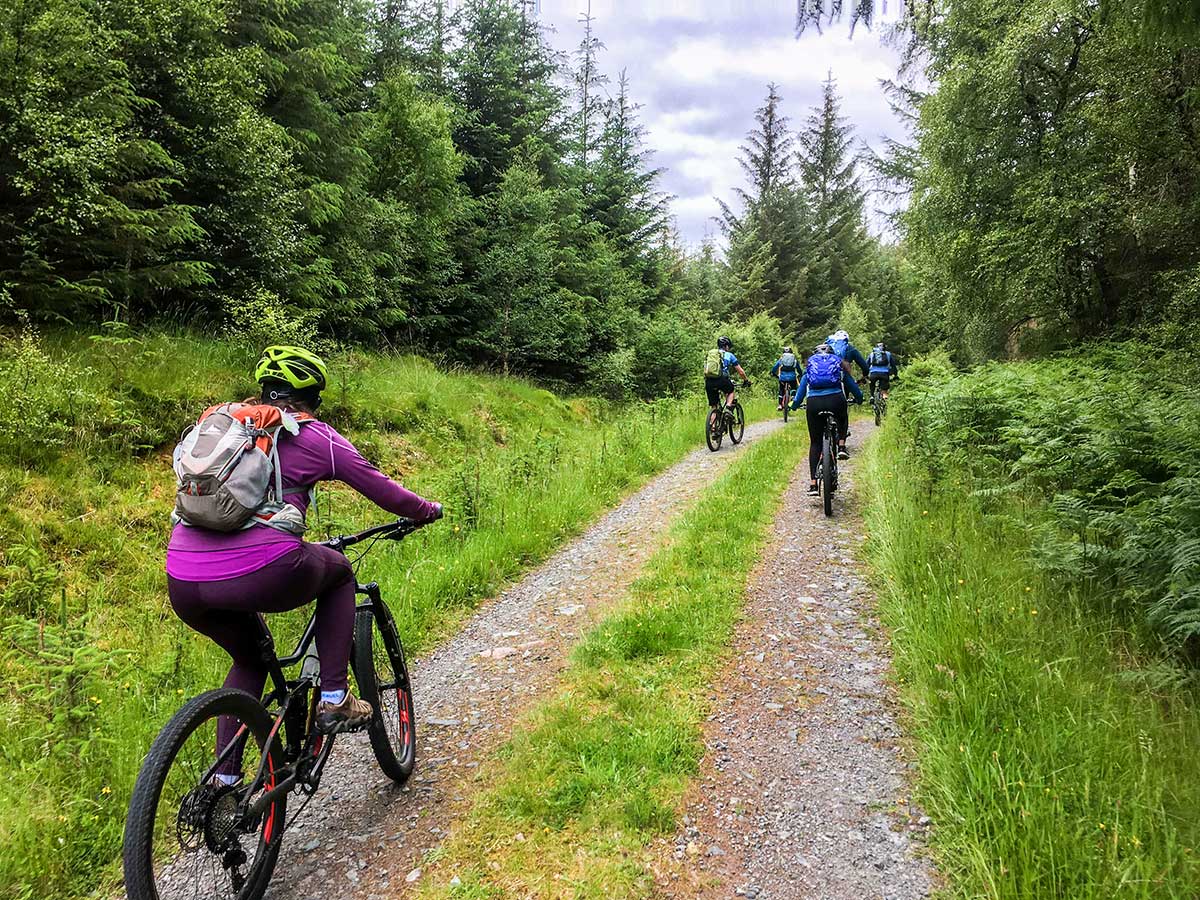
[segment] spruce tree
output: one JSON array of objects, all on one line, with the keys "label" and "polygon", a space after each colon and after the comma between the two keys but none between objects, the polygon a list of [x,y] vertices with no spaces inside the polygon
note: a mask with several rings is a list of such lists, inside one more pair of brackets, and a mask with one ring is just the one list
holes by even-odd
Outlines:
[{"label": "spruce tree", "polygon": [[798,159],[802,190],[811,211],[814,242],[809,272],[808,303],[804,324],[808,327],[817,325],[822,317],[832,317],[846,297],[862,289],[862,267],[871,245],[864,221],[865,194],[859,183],[852,149],[853,129],[841,115],[835,83],[830,73],[823,85],[821,103],[813,109],[799,138]]},{"label": "spruce tree", "polygon": [[593,167],[594,192],[588,197],[588,214],[603,227],[605,234],[621,255],[623,263],[645,276],[647,268],[653,264],[654,252],[651,245],[654,236],[660,233],[668,217],[667,198],[657,187],[663,170],[650,166],[651,152],[644,145],[644,129],[638,119],[638,105],[631,100],[627,75],[623,69],[618,80],[618,92],[607,112],[599,142],[598,157]]},{"label": "spruce tree", "polygon": [[584,176],[584,184],[586,189],[590,155],[595,143],[595,134],[603,111],[604,99],[601,94],[602,87],[609,79],[599,71],[598,55],[605,45],[594,35],[592,26],[594,21],[591,11],[591,0],[587,1],[586,12],[582,13],[580,19],[584,26],[584,36],[575,54],[577,65],[574,75],[578,95],[579,107],[577,115],[578,124],[576,133],[578,164]]},{"label": "spruce tree", "polygon": [[524,2],[518,7],[508,0],[473,0],[461,10],[461,29],[453,59],[453,96],[461,112],[455,129],[455,143],[466,158],[464,178],[473,196],[482,197],[495,188],[518,156],[533,160],[545,185],[558,184],[563,150],[563,91],[555,82],[558,61],[546,43],[536,19],[525,9]]},{"label": "spruce tree", "polygon": [[809,218],[803,195],[796,188],[794,173],[794,141],[788,129],[788,119],[780,112],[781,98],[776,85],[770,83],[764,104],[756,111],[756,128],[748,134],[739,161],[748,181],[748,188],[735,190],[741,209],[736,211],[723,202],[720,223],[729,243],[728,259],[731,311],[747,315],[766,311],[790,327],[806,318],[806,260],[808,253]]},{"label": "spruce tree", "polygon": [[138,113],[145,106],[135,75],[124,58],[123,35],[95,16],[90,4],[76,0],[22,3],[12,16],[0,17],[0,44],[14,52],[2,54],[0,105],[0,281],[21,305],[34,313],[72,318],[92,316],[123,318],[151,313],[170,294],[208,282],[210,270],[196,252],[202,231],[195,218],[196,208],[177,195],[182,166],[163,144],[142,132]]}]

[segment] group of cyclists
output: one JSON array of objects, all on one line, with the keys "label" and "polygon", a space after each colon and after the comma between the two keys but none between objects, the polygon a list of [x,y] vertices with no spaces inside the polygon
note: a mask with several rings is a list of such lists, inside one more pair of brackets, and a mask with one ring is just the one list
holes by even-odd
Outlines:
[{"label": "group of cyclists", "polygon": [[[785,346],[781,355],[772,366],[770,372],[778,381],[778,409],[782,410],[787,395],[791,394],[790,407],[793,411],[805,405],[810,445],[810,496],[819,494],[817,475],[823,440],[822,414],[833,413],[838,426],[838,459],[849,459],[846,443],[849,428],[848,403],[862,404],[864,397],[858,382],[851,376],[852,365],[857,365],[869,385],[872,396],[878,391],[886,399],[893,378],[898,378],[898,360],[882,340],[877,343],[867,359],[853,344],[847,332],[839,329],[816,347],[803,365],[790,346]],[[717,349],[705,369],[705,386],[709,405],[715,409],[723,392],[731,405],[736,393],[731,373],[736,372],[748,387],[749,382],[734,353],[731,339],[723,335],[717,342]]]},{"label": "group of cyclists", "polygon": [[[265,350],[255,370],[260,396],[208,409],[176,451],[175,465],[180,484],[165,565],[170,606],[183,623],[223,647],[232,662],[224,685],[261,697],[268,673],[254,620],[262,615],[294,609],[316,598],[316,641],[320,662],[320,695],[314,716],[316,731],[329,734],[366,728],[375,711],[349,691],[348,666],[355,612],[355,577],[345,555],[303,538],[312,489],[320,481],[340,480],[385,510],[420,524],[442,517],[441,505],[417,495],[381,473],[341,434],[315,417],[329,379],[324,360],[303,347],[275,346]],[[897,359],[881,341],[865,359],[843,331],[836,331],[803,362],[787,346],[770,371],[779,383],[781,409],[785,387],[792,391],[791,409],[806,405],[810,448],[810,494],[817,494],[817,468],[821,452],[823,412],[832,412],[838,425],[838,458],[847,459],[848,393],[857,404],[864,398],[849,369],[856,363],[873,388],[886,392],[897,373]],[[705,360],[705,389],[711,406],[735,400],[734,373],[749,384],[729,337],[721,336]],[[242,780],[240,752],[221,760],[213,775],[215,785],[234,785]],[[233,483],[244,476],[246,484],[258,484],[252,502],[237,501]],[[255,470],[240,462],[251,442],[267,451]],[[234,739],[238,723],[221,720],[216,745],[221,748]]]}]

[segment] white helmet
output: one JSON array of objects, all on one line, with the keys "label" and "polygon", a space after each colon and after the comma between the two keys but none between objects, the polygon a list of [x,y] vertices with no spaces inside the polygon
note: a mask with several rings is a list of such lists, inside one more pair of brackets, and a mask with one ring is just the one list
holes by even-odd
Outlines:
[{"label": "white helmet", "polygon": [[847,332],[843,330],[838,330],[830,337],[834,341],[849,341],[849,336]]}]

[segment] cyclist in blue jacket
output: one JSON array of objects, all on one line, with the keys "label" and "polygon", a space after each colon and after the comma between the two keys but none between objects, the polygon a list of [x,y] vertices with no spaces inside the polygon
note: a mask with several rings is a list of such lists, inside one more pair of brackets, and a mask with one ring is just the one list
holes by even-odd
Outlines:
[{"label": "cyclist in blue jacket", "polygon": [[869,372],[868,377],[872,395],[875,391],[877,382],[883,398],[887,399],[891,378],[898,378],[898,361],[894,354],[887,350],[884,342],[880,341],[874,348],[869,358]]},{"label": "cyclist in blue jacket", "polygon": [[838,459],[849,459],[846,444],[848,429],[848,407],[843,388],[846,377],[842,361],[828,344],[819,345],[806,363],[804,374],[801,378],[791,408],[796,409],[808,398],[806,417],[810,442],[810,486],[807,493],[814,496],[819,493],[817,482],[817,468],[821,458],[823,435],[822,412],[829,411],[833,412],[838,428]]},{"label": "cyclist in blue jacket", "polygon": [[[851,371],[851,363],[857,363],[864,377],[869,377],[869,365],[858,349],[851,343],[848,333],[843,330],[838,330],[827,338],[825,342],[842,361],[845,370],[848,375]],[[864,402],[863,394],[856,381],[852,377],[846,379],[846,386],[854,397],[856,403],[860,404]]]},{"label": "cyclist in blue jacket", "polygon": [[777,377],[779,382],[777,410],[782,410],[783,397],[785,385],[791,385],[794,393],[799,371],[799,363],[790,346],[786,346],[779,360],[774,363],[770,371],[771,375]]}]

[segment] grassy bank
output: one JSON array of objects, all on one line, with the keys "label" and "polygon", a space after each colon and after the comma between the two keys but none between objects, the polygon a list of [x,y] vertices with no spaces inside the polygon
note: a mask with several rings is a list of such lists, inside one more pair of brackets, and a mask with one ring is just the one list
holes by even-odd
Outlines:
[{"label": "grassy bank", "polygon": [[[994,367],[963,377],[934,366],[924,386],[910,371],[892,409],[897,413],[867,453],[863,470],[871,561],[879,578],[882,615],[892,634],[897,671],[920,755],[919,794],[936,825],[932,839],[953,897],[1184,898],[1200,895],[1200,714],[1182,639],[1162,630],[1150,611],[1169,603],[1187,572],[1154,571],[1150,565],[1119,573],[1106,569],[1150,529],[1150,496],[1159,496],[1157,555],[1170,554],[1187,527],[1170,498],[1191,489],[1181,482],[1195,455],[1171,458],[1160,442],[1195,421],[1186,410],[1156,421],[1150,417],[1161,401],[1147,394],[1145,407],[1133,402],[1139,386],[1121,367],[1098,368],[1094,358]],[[1158,434],[1160,450],[1135,459],[1138,441],[1149,432]],[[1095,386],[1073,379],[1089,367]]]},{"label": "grassy bank", "polygon": [[425,896],[482,897],[521,896],[592,898],[646,895],[651,887],[643,853],[651,838],[675,828],[675,811],[704,751],[700,728],[705,712],[704,685],[719,663],[738,613],[748,573],[755,562],[788,477],[807,448],[789,431],[753,445],[674,527],[667,545],[655,554],[631,589],[627,603],[590,632],[575,651],[559,692],[518,724],[467,819],[449,841],[425,890]]},{"label": "grassy bank", "polygon": [[[0,698],[0,757],[12,777],[0,781],[0,895],[18,897],[78,897],[111,872],[133,776],[153,735],[185,697],[220,683],[227,663],[220,651],[179,624],[166,603],[162,565],[173,482],[166,454],[180,430],[209,402],[249,395],[253,347],[200,337],[157,334],[97,341],[65,334],[5,341],[0,353],[0,388],[10,400],[0,416],[0,541],[4,554],[0,582],[0,663],[5,689]],[[375,461],[416,490],[446,502],[449,518],[401,545],[379,548],[363,573],[381,582],[408,644],[418,650],[455,626],[480,599],[547,554],[619,496],[700,442],[704,416],[702,399],[611,407],[600,400],[564,399],[522,381],[440,370],[422,359],[345,354],[330,358],[334,381],[322,413]],[[333,487],[320,493],[312,536],[377,522],[382,515],[349,491]],[[275,623],[281,636],[296,628],[298,616]]]}]

